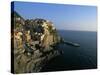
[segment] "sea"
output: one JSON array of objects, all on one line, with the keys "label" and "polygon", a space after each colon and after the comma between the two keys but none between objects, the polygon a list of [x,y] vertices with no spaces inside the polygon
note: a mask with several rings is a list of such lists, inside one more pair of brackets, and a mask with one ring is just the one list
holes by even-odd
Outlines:
[{"label": "sea", "polygon": [[47,63],[43,68],[41,71],[42,72],[58,71],[72,70],[76,70],[89,69],[96,69],[97,67],[97,32],[89,31],[79,31],[63,30],[58,30],[59,35],[63,38],[65,39],[63,40],[69,41],[74,43],[78,43],[80,46],[81,47],[76,47],[69,45],[62,45],[61,51],[62,50],[63,52],[64,53],[52,59],[48,62]]}]

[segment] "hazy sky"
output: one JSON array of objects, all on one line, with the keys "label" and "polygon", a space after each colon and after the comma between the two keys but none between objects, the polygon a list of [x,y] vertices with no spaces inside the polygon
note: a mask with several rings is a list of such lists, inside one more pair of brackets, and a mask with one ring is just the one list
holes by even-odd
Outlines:
[{"label": "hazy sky", "polygon": [[52,4],[38,3],[33,3],[33,2],[31,3],[27,2],[29,3],[25,2],[16,2],[14,3],[15,5],[15,11],[19,13],[23,18],[28,19],[41,18],[46,19],[52,21],[57,29],[64,30],[74,30],[89,31],[97,31],[97,7],[95,6],[87,6],[71,5],[56,4]]}]

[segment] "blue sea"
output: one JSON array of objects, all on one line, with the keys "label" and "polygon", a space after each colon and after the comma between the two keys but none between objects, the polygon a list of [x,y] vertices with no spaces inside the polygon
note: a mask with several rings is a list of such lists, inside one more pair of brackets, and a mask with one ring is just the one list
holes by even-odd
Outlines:
[{"label": "blue sea", "polygon": [[51,71],[58,71],[71,70],[75,70],[86,69],[90,69],[97,68],[97,32],[85,31],[75,31],[63,30],[59,30],[58,32],[60,36],[64,38],[67,41],[69,41],[80,44],[80,47],[75,47],[68,45],[63,45],[61,49],[62,51],[63,49],[63,54],[54,58],[47,63],[41,71],[43,72],[48,71],[46,72]]}]

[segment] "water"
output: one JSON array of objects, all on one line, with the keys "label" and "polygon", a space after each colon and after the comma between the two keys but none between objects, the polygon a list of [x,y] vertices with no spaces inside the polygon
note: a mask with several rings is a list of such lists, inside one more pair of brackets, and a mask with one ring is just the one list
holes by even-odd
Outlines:
[{"label": "water", "polygon": [[67,45],[68,46],[64,45],[63,45],[61,49],[64,51],[64,54],[60,55],[61,56],[56,57],[48,62],[41,71],[43,72],[47,71],[45,72],[50,71],[56,71],[71,70],[75,70],[79,69],[77,70],[84,69],[88,69],[97,68],[97,32],[81,31],[69,31],[62,30],[58,31],[59,33],[65,40],[77,43],[81,44],[80,45],[80,47],[74,47]]}]

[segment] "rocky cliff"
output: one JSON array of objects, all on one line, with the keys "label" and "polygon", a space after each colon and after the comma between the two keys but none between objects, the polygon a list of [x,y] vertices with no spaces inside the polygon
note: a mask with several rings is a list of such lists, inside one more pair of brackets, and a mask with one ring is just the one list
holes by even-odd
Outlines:
[{"label": "rocky cliff", "polygon": [[60,38],[57,33],[56,29],[53,24],[53,23],[47,20],[42,19],[38,18],[34,19],[30,19],[24,20],[19,14],[14,12],[13,14],[12,12],[12,30],[11,34],[12,44],[12,49],[11,53],[14,58],[12,58],[13,64],[12,62],[13,68],[13,73],[24,73],[39,72],[46,63],[47,62],[51,59],[59,55],[60,55],[60,51],[57,48],[57,46],[60,42]]}]

